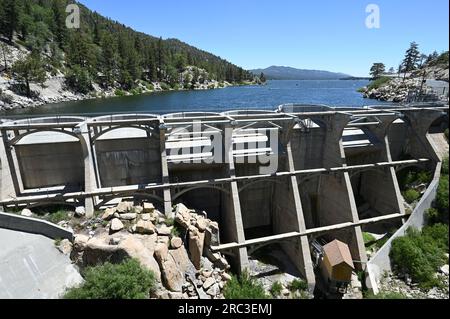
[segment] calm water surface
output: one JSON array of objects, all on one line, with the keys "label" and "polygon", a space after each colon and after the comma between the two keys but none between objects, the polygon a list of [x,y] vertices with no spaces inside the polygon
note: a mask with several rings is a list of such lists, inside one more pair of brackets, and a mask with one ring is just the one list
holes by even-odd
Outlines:
[{"label": "calm water surface", "polygon": [[332,106],[344,106],[361,107],[367,105],[382,104],[375,100],[364,99],[357,89],[368,84],[368,81],[336,80],[332,81],[324,80],[322,81],[270,81],[264,86],[253,86],[231,87],[222,89],[202,91],[187,91],[152,93],[138,96],[122,97],[71,102],[48,105],[32,109],[26,109],[11,111],[5,115],[73,114],[131,112],[164,113],[194,111],[212,111],[219,112],[234,109],[256,109],[273,110],[279,105],[286,103],[324,104]]}]

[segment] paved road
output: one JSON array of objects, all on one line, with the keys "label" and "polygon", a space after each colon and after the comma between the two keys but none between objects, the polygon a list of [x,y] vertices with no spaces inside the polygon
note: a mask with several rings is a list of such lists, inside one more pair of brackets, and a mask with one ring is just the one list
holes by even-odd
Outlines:
[{"label": "paved road", "polygon": [[67,287],[71,287],[81,282],[82,278],[74,266],[72,265],[69,257],[62,254],[56,249],[53,240],[43,236],[2,229],[0,229],[0,299],[54,299],[60,297],[64,292]]}]

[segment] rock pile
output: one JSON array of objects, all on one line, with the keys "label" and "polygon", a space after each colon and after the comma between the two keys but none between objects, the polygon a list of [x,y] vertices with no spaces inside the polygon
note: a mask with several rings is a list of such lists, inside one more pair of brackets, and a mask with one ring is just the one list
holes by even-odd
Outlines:
[{"label": "rock pile", "polygon": [[394,78],[385,85],[378,88],[369,90],[367,87],[364,89],[363,96],[364,98],[375,99],[382,101],[385,101],[399,103],[406,101],[409,92],[412,90],[418,89],[420,86],[418,79],[406,79],[404,82],[403,79],[398,78]]},{"label": "rock pile", "polygon": [[207,299],[222,298],[222,291],[226,283],[232,277],[226,272],[230,268],[226,259],[219,253],[211,252],[211,246],[219,244],[219,228],[217,223],[181,204],[175,205],[174,210],[175,219],[168,218],[148,202],[138,206],[131,202],[123,201],[115,207],[106,209],[101,216],[103,227],[97,228],[94,233],[76,235],[73,245],[69,246],[66,242],[60,249],[63,253],[70,254],[73,261],[81,268],[105,262],[117,263],[127,258],[134,258],[140,261],[143,266],[153,271],[158,282],[158,287],[152,298],[173,299]]}]

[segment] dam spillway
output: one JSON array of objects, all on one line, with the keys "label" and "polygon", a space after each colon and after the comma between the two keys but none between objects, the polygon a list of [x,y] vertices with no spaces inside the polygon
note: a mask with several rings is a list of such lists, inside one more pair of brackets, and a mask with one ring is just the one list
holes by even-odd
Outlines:
[{"label": "dam spillway", "polygon": [[227,253],[236,269],[245,269],[248,264],[248,254],[270,243],[277,242],[310,285],[316,284],[309,242],[319,236],[327,241],[337,239],[347,244],[357,267],[363,267],[367,260],[362,233],[363,228],[399,226],[407,216],[403,203],[396,172],[406,167],[417,166],[432,171],[442,159],[428,135],[430,127],[448,117],[448,106],[440,105],[356,108],[336,108],[312,105],[282,105],[275,111],[232,111],[221,113],[207,113],[191,112],[162,115],[144,114],[120,114],[95,117],[71,116],[2,120],[0,130],[2,137],[1,149],[0,204],[6,210],[11,207],[31,207],[54,204],[83,205],[91,216],[95,210],[112,205],[122,198],[137,198],[150,200],[170,217],[173,205],[182,202],[203,211],[220,225],[221,250]]}]

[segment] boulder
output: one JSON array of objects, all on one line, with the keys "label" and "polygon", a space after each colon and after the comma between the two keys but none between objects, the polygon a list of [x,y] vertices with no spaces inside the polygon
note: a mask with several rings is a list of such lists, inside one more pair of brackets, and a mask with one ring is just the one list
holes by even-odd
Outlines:
[{"label": "boulder", "polygon": [[161,225],[157,230],[158,235],[163,236],[170,236],[171,234],[171,230],[172,232],[173,227],[169,227],[165,225]]},{"label": "boulder", "polygon": [[141,215],[141,220],[146,221],[150,221],[151,219],[151,214],[147,213],[145,213]]},{"label": "boulder", "polygon": [[180,248],[183,244],[183,242],[181,238],[177,237],[173,237],[170,242],[171,246],[172,249],[176,249]]},{"label": "boulder", "polygon": [[116,218],[114,218],[111,223],[110,227],[110,231],[112,232],[116,232],[120,231],[124,229],[124,226],[120,219]]},{"label": "boulder", "polygon": [[143,212],[143,207],[141,206],[134,206],[132,210],[134,213],[138,214],[142,214]]},{"label": "boulder", "polygon": [[122,220],[133,220],[137,218],[137,214],[135,213],[123,213],[125,214],[120,214],[120,217],[118,217]]},{"label": "boulder", "polygon": [[200,218],[202,217],[198,218],[197,219],[195,226],[202,232],[204,232],[206,229],[208,225],[208,220],[204,218]]},{"label": "boulder", "polygon": [[153,212],[155,209],[154,205],[151,203],[145,202],[143,205],[143,213],[153,213]]},{"label": "boulder", "polygon": [[210,288],[210,287],[216,283],[215,279],[212,277],[210,277],[206,279],[203,285],[203,287],[205,291]]},{"label": "boulder", "polygon": [[123,201],[125,202],[120,202],[117,207],[116,210],[119,214],[123,214],[131,211],[133,207],[134,206],[132,202]]},{"label": "boulder", "polygon": [[133,237],[133,236],[129,236],[121,241],[118,248],[123,250],[130,258],[134,258],[140,261],[141,265],[152,271],[155,275],[155,277],[160,283],[161,279],[161,272],[157,262],[153,256],[153,252],[147,249],[144,244],[140,240]]},{"label": "boulder", "polygon": [[26,208],[21,211],[21,216],[30,217],[34,216],[33,215],[33,213],[28,209]]},{"label": "boulder", "polygon": [[174,292],[182,292],[184,281],[184,273],[179,267],[172,254],[169,254],[168,247],[164,244],[161,243],[156,245],[155,252],[155,256],[160,268],[163,282],[166,288]]},{"label": "boulder", "polygon": [[449,274],[449,265],[447,265],[449,264],[445,265],[440,268],[440,272],[445,275],[448,276]]},{"label": "boulder", "polygon": [[89,237],[85,235],[79,234],[77,235],[75,235],[74,243],[73,245],[75,250],[79,251],[83,251],[87,245],[88,241],[89,241]]},{"label": "boulder", "polygon": [[84,217],[86,214],[85,207],[81,206],[77,206],[79,207],[76,207],[75,212],[75,216],[78,217]]},{"label": "boulder", "polygon": [[207,294],[213,297],[214,297],[220,294],[220,288],[219,284],[216,283],[214,284],[207,290],[206,291]]},{"label": "boulder", "polygon": [[107,208],[104,212],[102,216],[102,219],[107,221],[111,220],[114,216],[116,212],[116,208]]},{"label": "boulder", "polygon": [[204,242],[205,234],[200,232],[197,230],[192,230],[192,228],[189,232],[189,251],[191,260],[195,267],[199,270],[201,267],[201,258],[203,254]]},{"label": "boulder", "polygon": [[219,227],[217,223],[218,222],[210,222],[207,229],[205,231],[205,247],[218,246],[220,243],[220,236]]},{"label": "boulder", "polygon": [[72,244],[68,239],[65,239],[61,241],[57,247],[60,252],[65,255],[70,255],[72,250],[73,245]]},{"label": "boulder", "polygon": [[136,225],[136,232],[140,234],[151,234],[155,233],[155,227],[152,222],[140,220]]}]

